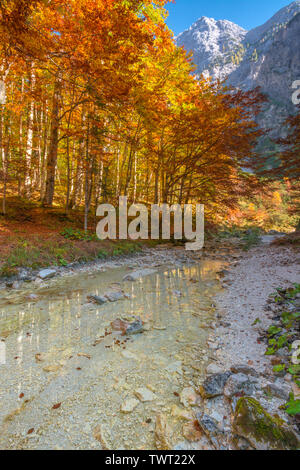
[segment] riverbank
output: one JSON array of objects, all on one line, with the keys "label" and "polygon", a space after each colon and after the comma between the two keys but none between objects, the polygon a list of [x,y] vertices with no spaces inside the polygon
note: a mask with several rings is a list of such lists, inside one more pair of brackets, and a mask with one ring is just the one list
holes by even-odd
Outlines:
[{"label": "riverbank", "polygon": [[0,279],[10,279],[14,281],[19,281],[31,279],[43,268],[51,268],[60,272],[60,268],[91,263],[131,254],[140,251],[143,246],[153,246],[153,243],[127,240],[123,241],[99,240],[96,235],[96,218],[91,216],[89,220],[89,229],[86,234],[83,230],[83,210],[73,210],[66,214],[64,209],[59,207],[47,208],[42,207],[37,202],[10,198],[6,216],[0,215]]},{"label": "riverbank", "polygon": [[[217,296],[218,326],[209,339],[208,345],[215,354],[215,360],[207,369],[207,377],[200,388],[204,403],[204,411],[199,419],[204,432],[207,420],[210,428],[206,433],[213,448],[240,449],[262,449],[299,448],[300,442],[295,433],[299,432],[300,395],[299,382],[299,370],[291,362],[291,356],[295,351],[291,349],[292,343],[300,339],[299,330],[299,288],[294,288],[300,278],[300,265],[299,248],[292,244],[285,245],[280,239],[273,244],[264,243],[245,253],[237,253],[229,268],[224,272],[223,283],[225,290]],[[288,311],[294,322],[286,330],[280,323],[282,313]],[[292,417],[286,413],[286,402],[292,403],[294,412]],[[290,295],[286,298],[278,294],[278,288],[289,290]],[[275,346],[273,352],[270,347],[273,337]],[[282,346],[276,346],[283,339]],[[258,429],[259,423],[264,429]],[[292,366],[294,375],[290,374]]]}]

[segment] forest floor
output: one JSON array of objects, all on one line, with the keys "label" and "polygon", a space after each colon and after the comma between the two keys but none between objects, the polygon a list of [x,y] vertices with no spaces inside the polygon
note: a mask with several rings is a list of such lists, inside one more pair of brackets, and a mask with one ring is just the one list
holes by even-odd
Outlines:
[{"label": "forest floor", "polygon": [[102,241],[97,238],[95,228],[97,219],[89,221],[89,231],[86,235],[83,230],[83,211],[71,211],[66,215],[64,209],[56,207],[50,208],[45,208],[36,203],[14,198],[10,198],[7,205],[8,209],[6,216],[0,215],[0,277],[13,277],[20,268],[26,268],[37,269],[52,266],[65,266],[71,263],[82,263],[114,256],[127,255],[140,250],[146,243],[127,241]]},{"label": "forest floor", "polygon": [[[57,206],[50,208],[42,207],[40,203],[11,196],[7,201],[7,212],[6,216],[0,215],[0,278],[14,278],[23,269],[35,270],[52,267],[64,267],[76,264],[81,264],[133,254],[139,251],[144,247],[153,247],[162,242],[154,241],[108,240],[102,241],[97,238],[96,231],[97,218],[92,216],[89,220],[89,230],[86,234],[83,229],[84,214],[82,210],[73,210],[66,214],[65,209]],[[259,231],[249,230],[250,234],[241,230],[236,241],[246,250],[257,243],[259,239]],[[206,233],[206,249],[212,250],[226,241],[227,236],[233,236],[229,233],[224,237],[218,234],[218,230],[215,226],[209,236],[209,244]],[[289,235],[288,242],[294,246],[299,245],[299,232]],[[208,245],[212,242],[212,246]]]}]

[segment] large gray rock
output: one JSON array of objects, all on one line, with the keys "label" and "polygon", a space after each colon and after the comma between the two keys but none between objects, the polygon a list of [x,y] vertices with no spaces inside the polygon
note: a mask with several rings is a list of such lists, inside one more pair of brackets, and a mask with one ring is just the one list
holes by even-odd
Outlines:
[{"label": "large gray rock", "polygon": [[143,333],[144,329],[143,322],[139,319],[134,322],[129,324],[126,330],[126,334],[129,335],[133,335],[141,333]]},{"label": "large gray rock", "polygon": [[245,364],[239,364],[232,366],[230,369],[232,373],[237,374],[242,373],[240,374],[250,375],[254,377],[258,377],[259,375],[255,369]]},{"label": "large gray rock", "polygon": [[268,394],[274,397],[288,401],[289,397],[291,391],[289,386],[282,385],[280,386],[273,383],[268,383],[267,385],[263,387],[263,390]]},{"label": "large gray rock", "polygon": [[224,446],[223,442],[224,440],[224,435],[223,430],[220,429],[215,419],[208,415],[204,414],[198,413],[196,417],[199,424],[199,427],[212,443],[215,448],[221,450]]},{"label": "large gray rock", "polygon": [[39,272],[38,277],[43,280],[53,278],[56,274],[56,270],[52,269],[44,269]]},{"label": "large gray rock", "polygon": [[224,394],[227,398],[231,399],[235,396],[252,396],[256,388],[258,381],[255,377],[249,376],[239,373],[240,374],[235,374],[230,377],[229,378],[224,388]]},{"label": "large gray rock", "polygon": [[109,302],[115,302],[121,300],[123,300],[125,297],[124,293],[119,291],[112,291],[114,292],[105,293],[104,296]]},{"label": "large gray rock", "polygon": [[138,280],[141,278],[151,275],[155,274],[157,271],[158,270],[150,269],[140,269],[142,270],[138,270],[124,276],[123,281],[131,281],[133,282]]},{"label": "large gray rock", "polygon": [[104,304],[108,302],[116,302],[122,300],[126,298],[124,293],[119,291],[113,291],[111,292],[106,293],[102,296],[94,295],[89,295],[88,298],[89,301],[100,305]]},{"label": "large gray rock", "polygon": [[223,394],[225,385],[230,376],[232,375],[231,372],[224,372],[226,373],[222,373],[214,374],[209,377],[205,379],[204,383],[200,386],[199,390],[202,397],[203,398],[211,398],[219,396]]},{"label": "large gray rock", "polygon": [[247,440],[254,449],[261,450],[296,450],[300,448],[300,442],[299,437],[294,430],[288,427],[279,419],[272,416],[263,409],[259,402],[252,398],[246,397],[239,399],[236,408],[233,423],[233,430],[234,434]]},{"label": "large gray rock", "polygon": [[102,305],[108,302],[108,299],[106,297],[102,296],[93,295],[89,295],[87,298],[89,302],[96,303],[94,304]]}]

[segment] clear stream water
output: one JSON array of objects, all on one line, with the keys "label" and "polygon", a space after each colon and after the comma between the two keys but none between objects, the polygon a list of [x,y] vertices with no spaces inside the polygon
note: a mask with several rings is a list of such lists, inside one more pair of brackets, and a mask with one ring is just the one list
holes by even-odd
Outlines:
[{"label": "clear stream water", "polygon": [[[198,386],[211,357],[205,342],[212,331],[208,328],[214,318],[213,297],[221,288],[216,273],[223,267],[220,261],[204,260],[197,264],[159,268],[158,273],[133,283],[121,281],[129,268],[118,268],[103,272],[78,274],[50,280],[45,288],[29,285],[18,291],[1,290],[0,307],[0,338],[6,349],[6,364],[0,365],[0,449],[101,449],[101,444],[94,438],[94,429],[100,425],[108,448],[113,449],[155,449],[154,434],[156,413],[165,413],[172,428],[174,445],[182,441],[182,422],[170,413],[174,405],[181,407],[178,396],[184,387]],[[120,318],[131,318],[134,314],[146,322],[148,332],[128,337],[112,332],[111,321]],[[148,387],[155,395],[155,400],[145,403],[140,402],[130,414],[121,413],[120,407],[127,399],[134,398],[134,391],[141,387]],[[122,288],[131,298],[99,306],[87,302],[87,294],[100,294]],[[27,300],[30,293],[38,295],[36,301]],[[179,290],[183,296],[175,295]]]}]

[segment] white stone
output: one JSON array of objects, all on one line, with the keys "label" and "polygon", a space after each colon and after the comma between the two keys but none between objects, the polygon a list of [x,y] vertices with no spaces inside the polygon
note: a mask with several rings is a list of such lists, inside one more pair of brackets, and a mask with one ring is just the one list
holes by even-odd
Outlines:
[{"label": "white stone", "polygon": [[140,388],[135,391],[135,396],[142,402],[148,402],[152,401],[156,399],[156,395],[146,388]]},{"label": "white stone", "polygon": [[127,399],[121,406],[121,412],[126,413],[124,414],[130,413],[138,406],[139,402],[137,399],[133,398],[129,399]]}]

